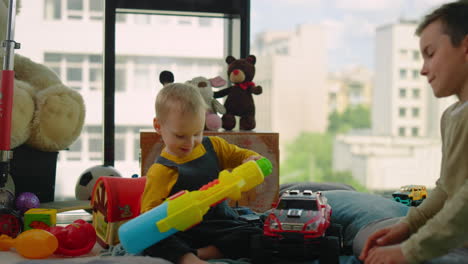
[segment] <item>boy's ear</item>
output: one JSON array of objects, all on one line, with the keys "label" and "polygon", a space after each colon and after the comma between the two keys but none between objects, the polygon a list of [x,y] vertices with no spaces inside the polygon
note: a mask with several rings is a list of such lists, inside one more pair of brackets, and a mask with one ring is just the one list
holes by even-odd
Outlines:
[{"label": "boy's ear", "polygon": [[468,61],[468,35],[466,35],[463,40],[462,43],[464,51],[466,61],[467,59]]},{"label": "boy's ear", "polygon": [[153,126],[157,133],[160,133],[160,124],[159,119],[155,117],[153,120]]}]

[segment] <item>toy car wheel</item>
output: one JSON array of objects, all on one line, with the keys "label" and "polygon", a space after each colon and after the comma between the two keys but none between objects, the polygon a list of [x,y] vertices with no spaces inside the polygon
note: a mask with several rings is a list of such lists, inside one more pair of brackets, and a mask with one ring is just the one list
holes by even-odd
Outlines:
[{"label": "toy car wheel", "polygon": [[342,226],[338,224],[332,224],[327,228],[325,236],[326,235],[327,236],[337,237],[338,239],[340,250],[343,249],[342,228]]},{"label": "toy car wheel", "polygon": [[319,258],[319,262],[322,264],[338,264],[339,262],[339,258],[340,250],[339,241],[338,237],[330,236],[326,236],[328,237],[325,237],[320,245],[321,249]]}]

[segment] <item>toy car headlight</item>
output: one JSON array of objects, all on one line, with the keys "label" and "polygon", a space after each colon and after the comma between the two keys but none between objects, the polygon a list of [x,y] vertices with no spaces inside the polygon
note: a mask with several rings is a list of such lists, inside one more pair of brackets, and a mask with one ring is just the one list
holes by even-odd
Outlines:
[{"label": "toy car headlight", "polygon": [[276,231],[281,230],[281,225],[279,221],[275,215],[271,215],[266,219],[265,224],[265,228],[269,229],[271,231],[275,230]]},{"label": "toy car headlight", "polygon": [[280,230],[280,226],[278,222],[274,221],[270,221],[270,226],[269,226],[271,230]]},{"label": "toy car headlight", "polygon": [[319,225],[319,223],[317,222],[313,222],[308,224],[307,224],[305,228],[305,231],[310,231],[317,230]]}]

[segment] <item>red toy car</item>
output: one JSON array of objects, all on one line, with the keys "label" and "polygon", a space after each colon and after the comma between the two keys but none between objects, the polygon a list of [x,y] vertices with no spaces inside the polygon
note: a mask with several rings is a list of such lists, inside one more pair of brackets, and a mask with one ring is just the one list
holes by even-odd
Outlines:
[{"label": "red toy car", "polygon": [[264,223],[264,232],[263,236],[255,239],[253,243],[253,259],[254,263],[271,263],[272,256],[276,256],[285,258],[310,259],[319,258],[321,263],[338,263],[340,252],[342,245],[341,226],[337,225],[332,225],[330,221],[332,212],[332,208],[328,203],[326,197],[320,192],[289,190],[284,193],[268,215]]}]

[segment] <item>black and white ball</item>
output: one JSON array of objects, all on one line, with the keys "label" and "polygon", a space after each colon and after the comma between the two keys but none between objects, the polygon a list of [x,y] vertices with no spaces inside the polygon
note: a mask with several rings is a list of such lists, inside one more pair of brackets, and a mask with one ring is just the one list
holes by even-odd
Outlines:
[{"label": "black and white ball", "polygon": [[76,184],[75,191],[75,195],[78,200],[91,200],[92,191],[95,184],[98,178],[102,176],[109,176],[122,177],[121,175],[114,167],[102,165],[98,165],[87,169],[80,175]]}]

